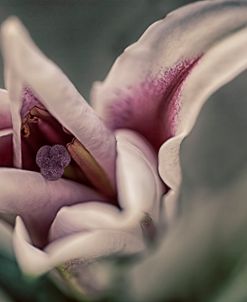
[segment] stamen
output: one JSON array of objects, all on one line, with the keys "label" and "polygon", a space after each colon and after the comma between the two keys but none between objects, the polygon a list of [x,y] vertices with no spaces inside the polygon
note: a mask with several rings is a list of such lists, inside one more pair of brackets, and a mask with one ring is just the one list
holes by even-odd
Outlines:
[{"label": "stamen", "polygon": [[62,176],[64,172],[64,168],[68,166],[71,160],[71,158],[67,150],[64,146],[60,145],[56,145],[52,146],[45,145],[40,148],[37,153],[36,158],[36,162],[40,169],[41,174],[48,180],[56,180],[62,177]]},{"label": "stamen", "polygon": [[93,186],[99,190],[104,194],[109,197],[114,197],[115,193],[109,180],[108,177],[105,172],[89,152],[77,139],[73,139],[71,143],[67,144],[67,147],[68,151],[72,158],[77,164],[84,173],[88,179],[93,185]]}]

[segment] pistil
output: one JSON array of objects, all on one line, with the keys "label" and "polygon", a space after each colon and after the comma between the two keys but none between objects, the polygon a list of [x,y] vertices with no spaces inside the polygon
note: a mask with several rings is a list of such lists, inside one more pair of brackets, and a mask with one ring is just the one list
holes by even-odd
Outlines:
[{"label": "pistil", "polygon": [[48,180],[56,180],[60,178],[61,178],[64,173],[64,168],[68,166],[71,160],[70,156],[65,147],[61,145],[57,145],[51,146],[46,145],[41,147],[37,153],[36,158],[36,162],[40,169],[41,174]]}]

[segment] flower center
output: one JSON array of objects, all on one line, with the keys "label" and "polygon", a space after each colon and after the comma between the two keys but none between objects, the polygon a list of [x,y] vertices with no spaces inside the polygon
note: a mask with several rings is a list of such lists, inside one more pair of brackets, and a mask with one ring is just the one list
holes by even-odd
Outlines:
[{"label": "flower center", "polygon": [[48,180],[56,180],[63,177],[95,188],[105,195],[111,198],[115,196],[115,192],[109,179],[106,173],[86,148],[65,128],[44,108],[42,104],[36,102],[28,111],[26,110],[22,120],[22,141],[23,169],[38,171]]},{"label": "flower center", "polygon": [[61,178],[64,173],[64,168],[70,164],[71,158],[67,150],[64,146],[60,145],[56,145],[52,146],[45,145],[40,148],[37,153],[36,158],[36,162],[40,169],[41,174],[48,180],[56,180],[60,178]]}]

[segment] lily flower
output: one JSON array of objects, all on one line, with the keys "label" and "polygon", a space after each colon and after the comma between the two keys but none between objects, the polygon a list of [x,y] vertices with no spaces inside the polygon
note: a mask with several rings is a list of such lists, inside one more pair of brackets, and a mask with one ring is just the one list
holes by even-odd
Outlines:
[{"label": "lily flower", "polygon": [[1,44],[4,61],[5,90],[0,90],[0,211],[6,219],[11,215],[17,216],[13,236],[14,248],[19,265],[25,273],[38,276],[62,265],[71,278],[81,285],[84,263],[115,254],[133,254],[145,250],[147,240],[152,240],[160,226],[175,223],[176,199],[181,181],[179,153],[181,143],[190,131],[202,106],[211,94],[236,76],[247,67],[247,58],[244,51],[247,40],[247,1],[216,0],[199,2],[183,7],[170,14],[166,18],[151,25],[136,43],[127,48],[114,64],[105,80],[94,84],[91,95],[92,107],[88,104],[61,70],[39,50],[20,21],[13,17],[5,21],[1,28]]}]

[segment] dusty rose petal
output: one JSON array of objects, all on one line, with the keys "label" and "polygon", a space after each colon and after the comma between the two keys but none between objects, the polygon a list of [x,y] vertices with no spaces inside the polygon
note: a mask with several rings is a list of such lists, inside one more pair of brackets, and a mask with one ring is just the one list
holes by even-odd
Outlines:
[{"label": "dusty rose petal", "polygon": [[1,187],[0,194],[0,212],[10,214],[20,215],[26,223],[32,237],[36,244],[40,245],[45,243],[49,227],[59,209],[64,206],[95,200],[102,200],[104,199],[92,190],[84,186],[68,180],[62,179],[53,182],[45,180],[40,173],[15,169],[0,168]]}]

